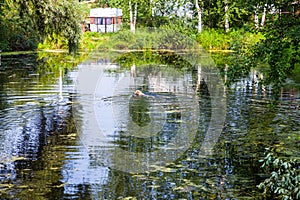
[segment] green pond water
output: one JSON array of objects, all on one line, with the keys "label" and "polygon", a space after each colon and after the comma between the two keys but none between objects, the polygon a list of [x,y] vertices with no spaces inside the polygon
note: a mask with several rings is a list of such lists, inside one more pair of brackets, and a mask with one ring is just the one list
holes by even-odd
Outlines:
[{"label": "green pond water", "polygon": [[[264,157],[265,148],[275,148],[285,156],[300,159],[300,101],[299,84],[294,82],[282,89],[281,100],[272,103],[272,88],[259,82],[263,75],[258,69],[252,70],[248,76],[237,77],[230,87],[225,87],[223,82],[228,77],[218,74],[217,68],[206,62],[188,66],[183,62],[169,58],[163,63],[161,59],[142,63],[138,61],[123,64],[122,59],[113,60],[99,55],[95,55],[81,61],[68,62],[59,54],[2,56],[0,70],[0,199],[260,199],[262,195],[256,186],[269,175],[263,173],[259,160]],[[146,96],[135,96],[134,91],[138,89],[144,92]],[[219,69],[227,67],[220,65]]]}]

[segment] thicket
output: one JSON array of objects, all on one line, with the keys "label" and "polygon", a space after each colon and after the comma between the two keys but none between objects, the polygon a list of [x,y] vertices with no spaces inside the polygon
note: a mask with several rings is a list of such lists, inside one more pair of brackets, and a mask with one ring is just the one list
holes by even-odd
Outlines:
[{"label": "thicket", "polygon": [[266,199],[282,199],[287,200],[300,199],[300,170],[299,166],[300,164],[298,160],[291,158],[285,158],[281,156],[273,150],[267,149],[264,159],[260,161],[262,164],[261,166],[263,170],[268,176],[265,180],[258,185],[258,188],[263,191],[264,195]]},{"label": "thicket", "polygon": [[78,6],[75,6],[79,3],[75,0],[64,0],[60,1],[42,0],[30,0],[26,1],[18,0],[0,0],[0,31],[1,35],[0,42],[0,49],[3,51],[13,51],[32,50],[36,50],[39,43],[48,42],[57,43],[59,47],[63,47],[67,46],[70,52],[75,51],[78,47],[81,35],[81,23],[83,19],[82,9]]}]

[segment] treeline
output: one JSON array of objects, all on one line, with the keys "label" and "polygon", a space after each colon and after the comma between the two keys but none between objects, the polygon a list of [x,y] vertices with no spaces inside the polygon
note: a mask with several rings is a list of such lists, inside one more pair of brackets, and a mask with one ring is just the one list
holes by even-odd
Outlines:
[{"label": "treeline", "polygon": [[[139,27],[158,27],[169,28],[189,35],[199,39],[201,43],[205,43],[207,39],[225,40],[238,39],[238,35],[247,32],[260,32],[267,36],[279,34],[284,37],[281,33],[282,25],[286,21],[290,21],[287,31],[296,32],[299,27],[299,17],[297,17],[297,10],[299,5],[299,1],[294,3],[290,0],[282,0],[265,2],[256,0],[170,0],[147,0],[143,1],[137,0],[95,0],[91,7],[115,7],[123,9],[123,24],[125,29],[129,28],[133,31]],[[81,28],[81,24],[89,14],[87,6],[83,0],[60,0],[56,1],[48,0],[30,0],[26,1],[18,0],[0,0],[0,31],[1,35],[0,42],[0,47],[3,51],[12,50],[29,50],[37,48],[37,44],[46,40],[56,42],[60,48],[66,45],[71,49],[76,48],[82,35]],[[205,45],[209,48],[229,48],[232,46],[227,42],[223,45]],[[231,31],[235,31],[236,35],[231,33],[230,38],[223,35]],[[210,32],[200,35],[204,31],[210,30],[213,38],[207,36]],[[294,46],[299,41],[293,41]]]},{"label": "treeline", "polygon": [[[123,22],[125,28],[127,27],[134,31],[137,27],[168,27],[190,35],[200,33],[204,30],[209,30],[214,29],[221,33],[242,29],[245,31],[272,31],[267,28],[267,24],[271,22],[273,30],[284,28],[276,22],[282,21],[286,18],[294,23],[289,25],[297,24],[300,21],[290,18],[296,18],[299,1],[294,3],[290,0],[267,1],[269,2],[254,0],[170,0],[147,0],[143,1],[135,0],[96,0],[91,7],[117,7],[123,9]],[[0,24],[1,28],[0,49],[5,50],[26,50],[36,48],[38,43],[46,39],[51,40],[56,40],[65,39],[70,47],[76,46],[81,36],[81,24],[88,15],[87,4],[77,0],[60,0],[56,1],[48,0],[30,0],[26,1],[18,0],[0,0]]]}]

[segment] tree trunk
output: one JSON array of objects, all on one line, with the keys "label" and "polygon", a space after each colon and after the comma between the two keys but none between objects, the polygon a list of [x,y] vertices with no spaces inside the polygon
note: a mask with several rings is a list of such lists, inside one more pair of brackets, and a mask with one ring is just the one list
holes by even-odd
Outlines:
[{"label": "tree trunk", "polygon": [[62,73],[62,69],[60,66],[59,71],[59,100],[62,101],[63,99],[62,88],[63,88]]},{"label": "tree trunk", "polygon": [[134,63],[131,67],[130,72],[130,88],[135,89],[136,83],[136,79],[137,75],[136,70],[136,66]]},{"label": "tree trunk", "polygon": [[197,68],[197,83],[196,90],[198,93],[201,89],[202,74],[202,68],[200,62]]},{"label": "tree trunk", "polygon": [[225,0],[225,31],[228,32],[229,30],[229,22],[228,7],[228,0]]},{"label": "tree trunk", "polygon": [[133,10],[132,6],[131,1],[129,1],[129,5],[130,21],[130,30],[134,33],[135,33],[136,27],[137,11],[137,3],[135,3],[134,10]]},{"label": "tree trunk", "polygon": [[137,12],[137,3],[135,3],[134,14],[134,20],[133,18],[134,22],[134,32],[136,28]]},{"label": "tree trunk", "polygon": [[265,22],[266,14],[266,10],[267,4],[264,5],[264,10],[262,16],[261,23],[261,27],[263,27]]},{"label": "tree trunk", "polygon": [[195,4],[197,5],[195,5],[197,10],[198,16],[198,33],[201,33],[202,31],[202,7],[199,6],[199,4],[198,0],[196,0]]},{"label": "tree trunk", "polygon": [[133,13],[131,3],[131,1],[129,1],[129,8],[130,22],[130,30],[133,31]]},{"label": "tree trunk", "polygon": [[255,28],[258,29],[259,27],[259,22],[257,10],[256,9],[258,8],[255,8],[254,15],[254,20]]}]

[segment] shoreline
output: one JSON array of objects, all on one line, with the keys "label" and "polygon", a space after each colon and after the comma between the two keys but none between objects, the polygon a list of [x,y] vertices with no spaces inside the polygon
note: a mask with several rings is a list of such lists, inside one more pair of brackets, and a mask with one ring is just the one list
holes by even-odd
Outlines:
[{"label": "shoreline", "polygon": [[[156,52],[170,52],[168,53],[177,52],[183,52],[194,51],[198,49],[193,49],[189,50],[185,49],[174,49],[176,50],[168,49],[110,49],[112,50],[107,49],[99,50],[101,51],[107,51],[124,53],[129,52],[145,52],[149,51]],[[68,50],[62,49],[42,49],[44,50],[26,51],[15,51],[9,52],[11,51],[4,52],[0,51],[0,55],[4,56],[15,55],[21,55],[32,54],[40,52],[59,53],[68,53]],[[204,50],[210,53],[233,53],[236,51],[230,50]],[[85,51],[78,51],[78,53],[88,53]],[[199,50],[203,50],[205,49],[201,49]]]}]

